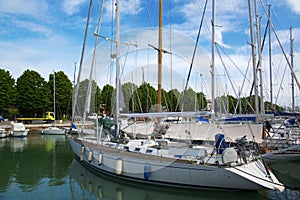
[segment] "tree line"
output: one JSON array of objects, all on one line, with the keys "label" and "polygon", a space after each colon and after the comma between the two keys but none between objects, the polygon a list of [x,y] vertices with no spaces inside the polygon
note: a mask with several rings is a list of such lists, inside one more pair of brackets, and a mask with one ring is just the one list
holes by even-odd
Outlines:
[{"label": "tree line", "polygon": [[[66,74],[62,70],[49,75],[49,81],[47,81],[36,71],[27,69],[23,73],[16,81],[9,72],[0,68],[0,115],[13,120],[15,116],[34,117],[41,117],[47,111],[53,111],[54,107],[54,74],[55,76],[55,103],[57,119],[69,119],[72,113],[72,104],[73,90],[74,86]],[[122,99],[121,104],[124,112],[142,113],[153,112],[157,109],[157,92],[155,88],[148,83],[145,82],[139,86],[130,82],[122,84]],[[168,91],[162,90],[162,107],[164,111],[176,112],[179,111],[194,111],[209,110],[209,101],[203,92],[196,92],[191,87],[185,93],[184,101],[182,105],[182,92],[177,89],[172,89]],[[251,96],[238,99],[230,95],[225,96],[220,96],[215,99],[215,111],[222,113],[254,113],[254,96]],[[102,91],[95,81],[92,82],[90,111],[98,112],[103,108],[108,114],[112,114],[114,109],[115,95],[115,91],[114,87],[108,84],[103,86]],[[89,84],[89,80],[85,79],[79,83],[78,96],[85,97]],[[270,108],[270,102],[264,102],[266,109]],[[82,104],[80,109],[84,110],[84,101],[77,103]],[[276,105],[276,110],[283,110],[283,108]],[[84,100],[87,98],[82,98]]]}]

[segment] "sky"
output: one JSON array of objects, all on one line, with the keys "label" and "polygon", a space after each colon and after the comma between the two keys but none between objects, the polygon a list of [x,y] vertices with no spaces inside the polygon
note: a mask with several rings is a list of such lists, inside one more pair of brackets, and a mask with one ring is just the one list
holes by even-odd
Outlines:
[{"label": "sky", "polygon": [[[0,0],[0,68],[8,71],[16,80],[27,69],[36,71],[47,80],[53,71],[64,71],[72,82],[80,61],[89,5],[89,0]],[[215,40],[216,44],[215,59],[217,90],[236,96],[240,93],[247,96],[250,90],[252,73],[250,25],[249,19],[248,0],[216,0],[215,21]],[[258,19],[261,18],[261,26],[254,26],[254,29],[261,27],[262,36],[266,30],[267,14],[263,8],[268,9],[267,5],[271,5],[271,19],[274,28],[271,32],[272,64],[273,68],[272,75],[273,101],[284,106],[291,106],[291,73],[280,46],[281,45],[290,60],[290,28],[292,26],[294,59],[294,71],[298,80],[300,79],[300,0],[257,0],[257,9]],[[172,60],[169,55],[164,55],[166,68],[172,63],[176,76],[185,79],[189,68],[206,0],[163,0],[163,21],[164,33],[163,48],[172,52]],[[157,60],[154,56],[144,56],[150,53],[146,43],[156,46],[157,34],[152,29],[158,27],[158,0],[121,0],[121,6],[121,39],[129,41],[128,37],[134,35],[141,44],[143,38],[146,42],[138,54],[145,59],[139,61],[141,70],[147,64],[148,69],[155,69],[154,65]],[[196,69],[192,71],[191,86],[197,90],[203,90],[210,97],[211,32],[212,6],[209,0],[200,33],[195,61]],[[104,8],[102,14],[101,33],[104,37],[111,38],[115,27],[113,1],[104,1]],[[94,0],[84,60],[92,54],[95,38],[93,34],[97,27],[102,0]],[[262,84],[265,97],[265,101],[270,101],[269,43],[267,36],[262,54]],[[123,62],[133,63],[134,53],[130,56],[123,46]],[[299,87],[295,84],[295,102],[299,107],[300,101]],[[111,46],[99,39],[105,53],[111,53]],[[127,80],[133,72],[138,77],[143,77],[138,70],[127,71]],[[153,49],[151,54],[158,55]],[[279,39],[280,45],[276,38],[275,32]]]}]

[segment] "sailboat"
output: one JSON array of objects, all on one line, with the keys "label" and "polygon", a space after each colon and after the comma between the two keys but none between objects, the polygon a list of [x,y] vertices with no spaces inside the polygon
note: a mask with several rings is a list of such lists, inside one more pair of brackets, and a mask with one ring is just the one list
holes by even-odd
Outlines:
[{"label": "sailboat", "polygon": [[[104,121],[91,126],[84,123],[86,114],[82,115],[83,121],[79,137],[68,134],[66,136],[76,157],[82,164],[99,173],[104,174],[122,179],[141,183],[174,187],[196,189],[242,190],[258,190],[265,189],[283,191],[285,187],[277,179],[256,153],[244,136],[236,140],[237,145],[227,146],[223,134],[215,134],[215,145],[203,145],[180,142],[170,140],[163,137],[157,138],[153,135],[143,139],[129,137],[120,128],[120,88],[120,54],[119,50],[120,40],[119,24],[120,14],[120,1],[116,0],[116,53],[115,57],[116,61],[116,98],[114,126],[110,126],[105,130],[113,134],[106,134],[106,137],[101,137],[104,132]],[[159,124],[163,117],[185,117],[191,114],[182,112],[176,113],[161,113],[160,100],[158,100],[158,113],[145,113],[146,116],[156,117]],[[162,0],[159,0],[159,46],[157,49],[159,53],[158,64],[160,72],[162,54],[162,36],[161,32],[162,28]],[[96,137],[84,137],[85,131],[94,131]],[[77,103],[81,103],[76,99],[79,92],[75,90],[75,102],[73,106],[73,113]],[[88,19],[85,38],[87,33],[90,15],[90,9]],[[102,119],[112,123],[113,120],[103,117]],[[160,88],[160,77],[159,79],[158,91]],[[77,81],[77,90],[79,87],[79,81]],[[158,93],[159,98],[162,93]]]},{"label": "sailboat", "polygon": [[65,129],[58,128],[56,125],[55,116],[56,108],[55,103],[56,105],[56,97],[55,93],[56,95],[55,84],[55,72],[54,70],[53,77],[53,89],[54,95],[53,99],[54,105],[53,105],[54,110],[53,114],[54,112],[54,126],[50,126],[44,129],[41,129],[37,131],[41,134],[48,135],[64,135],[65,133]]}]

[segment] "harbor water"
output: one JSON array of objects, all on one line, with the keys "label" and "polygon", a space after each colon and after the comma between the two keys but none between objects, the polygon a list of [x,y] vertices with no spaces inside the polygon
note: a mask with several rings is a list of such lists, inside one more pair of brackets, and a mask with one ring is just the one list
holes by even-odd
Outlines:
[{"label": "harbor water", "polygon": [[6,138],[0,139],[0,200],[29,199],[47,199],[51,200],[68,199],[94,199],[117,200],[179,200],[183,199],[187,200],[206,199],[244,199],[300,199],[300,174],[299,170],[300,162],[289,163],[283,166],[275,165],[273,171],[283,183],[289,186],[283,193],[272,191],[260,191],[256,192],[242,191],[224,191],[202,190],[193,190],[154,186],[126,181],[119,180],[115,178],[97,174],[84,166],[81,162],[74,158],[73,152],[64,135],[50,136],[52,135],[40,135],[36,133],[29,132],[28,138]]}]

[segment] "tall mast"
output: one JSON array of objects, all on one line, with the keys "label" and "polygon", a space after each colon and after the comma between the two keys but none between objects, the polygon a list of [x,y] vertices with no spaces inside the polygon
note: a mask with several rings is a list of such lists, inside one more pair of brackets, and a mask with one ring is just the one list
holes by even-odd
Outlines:
[{"label": "tall mast", "polygon": [[86,39],[87,37],[89,24],[91,12],[92,10],[92,0],[90,0],[90,4],[89,7],[87,20],[85,32],[83,46],[82,45],[82,50],[80,62],[79,70],[77,78],[77,82],[74,95],[74,100],[72,110],[72,118],[71,123],[73,122],[75,113],[75,107],[77,103],[78,93],[80,81],[81,75],[82,66],[83,62],[85,49],[86,43]]},{"label": "tall mast", "polygon": [[262,68],[262,56],[261,33],[261,19],[262,19],[260,16],[259,21],[258,35],[257,39],[258,47],[259,63],[258,69],[260,78],[260,103],[261,113],[263,114],[265,110],[264,105],[264,100],[263,87]]},{"label": "tall mast", "polygon": [[271,109],[273,109],[273,91],[272,87],[273,89],[272,82],[272,59],[271,55],[272,55],[271,49],[272,51],[271,44],[271,27],[270,23],[271,15],[270,10],[271,4],[269,4],[268,7],[268,21],[269,25],[268,29],[269,37],[269,68],[270,72],[269,70],[270,76],[270,97]]},{"label": "tall mast", "polygon": [[[269,20],[270,24],[270,27],[271,25],[273,31],[278,43],[280,48],[283,53],[283,55],[288,65],[288,66],[290,69],[294,79],[300,91],[300,82],[296,76],[296,75],[287,56],[281,43],[275,29],[273,24],[272,24],[271,20]],[[264,6],[263,7],[264,11],[266,14],[267,16],[267,12]],[[260,0],[261,2],[262,4],[262,0]]]},{"label": "tall mast", "polygon": [[211,50],[212,56],[211,70],[212,82],[211,81],[212,87],[212,91],[211,97],[212,95],[211,111],[213,115],[211,116],[214,116],[215,108],[215,68],[215,64],[214,59],[215,61],[215,54],[214,56],[215,50],[215,17],[215,0],[213,0],[212,3],[212,36]]},{"label": "tall mast", "polygon": [[256,0],[254,0],[255,19],[256,21],[256,34],[257,46],[258,60],[258,64],[257,71],[259,74],[260,86],[260,110],[262,114],[264,111],[264,104],[263,91],[262,74],[262,63],[261,40],[261,17],[258,16],[258,14]]},{"label": "tall mast", "polygon": [[119,132],[119,105],[120,105],[119,101],[119,97],[120,91],[119,93],[120,81],[120,60],[120,51],[119,47],[120,41],[120,0],[116,0],[116,109],[116,114],[115,118],[116,120],[115,131],[115,136],[118,136]]},{"label": "tall mast", "polygon": [[248,0],[249,14],[250,26],[251,42],[252,52],[252,56],[253,74],[254,85],[255,97],[255,113],[258,114],[258,102],[257,85],[257,79],[256,62],[255,46],[254,41],[254,31],[253,24],[252,13],[252,9],[251,0]]},{"label": "tall mast", "polygon": [[162,0],[160,0],[159,3],[159,36],[158,34],[159,39],[158,56],[158,112],[161,112],[161,99],[162,93],[161,95],[162,83]]},{"label": "tall mast", "polygon": [[[292,31],[292,27],[290,27],[290,50],[291,64],[291,68],[294,69],[294,61],[293,56],[294,58],[293,51],[293,42]],[[295,107],[294,96],[295,95],[294,92],[294,77],[292,73],[291,72],[291,77],[292,93],[292,109],[293,113],[295,111]]]},{"label": "tall mast", "polygon": [[54,92],[53,96],[54,108],[54,113],[53,111],[54,115],[54,126],[55,124],[56,116],[55,112],[56,114],[56,109],[55,102],[56,104],[55,98],[56,100],[56,96],[55,93],[56,95],[55,81],[55,71],[53,71],[53,89],[54,87],[53,92]]}]

